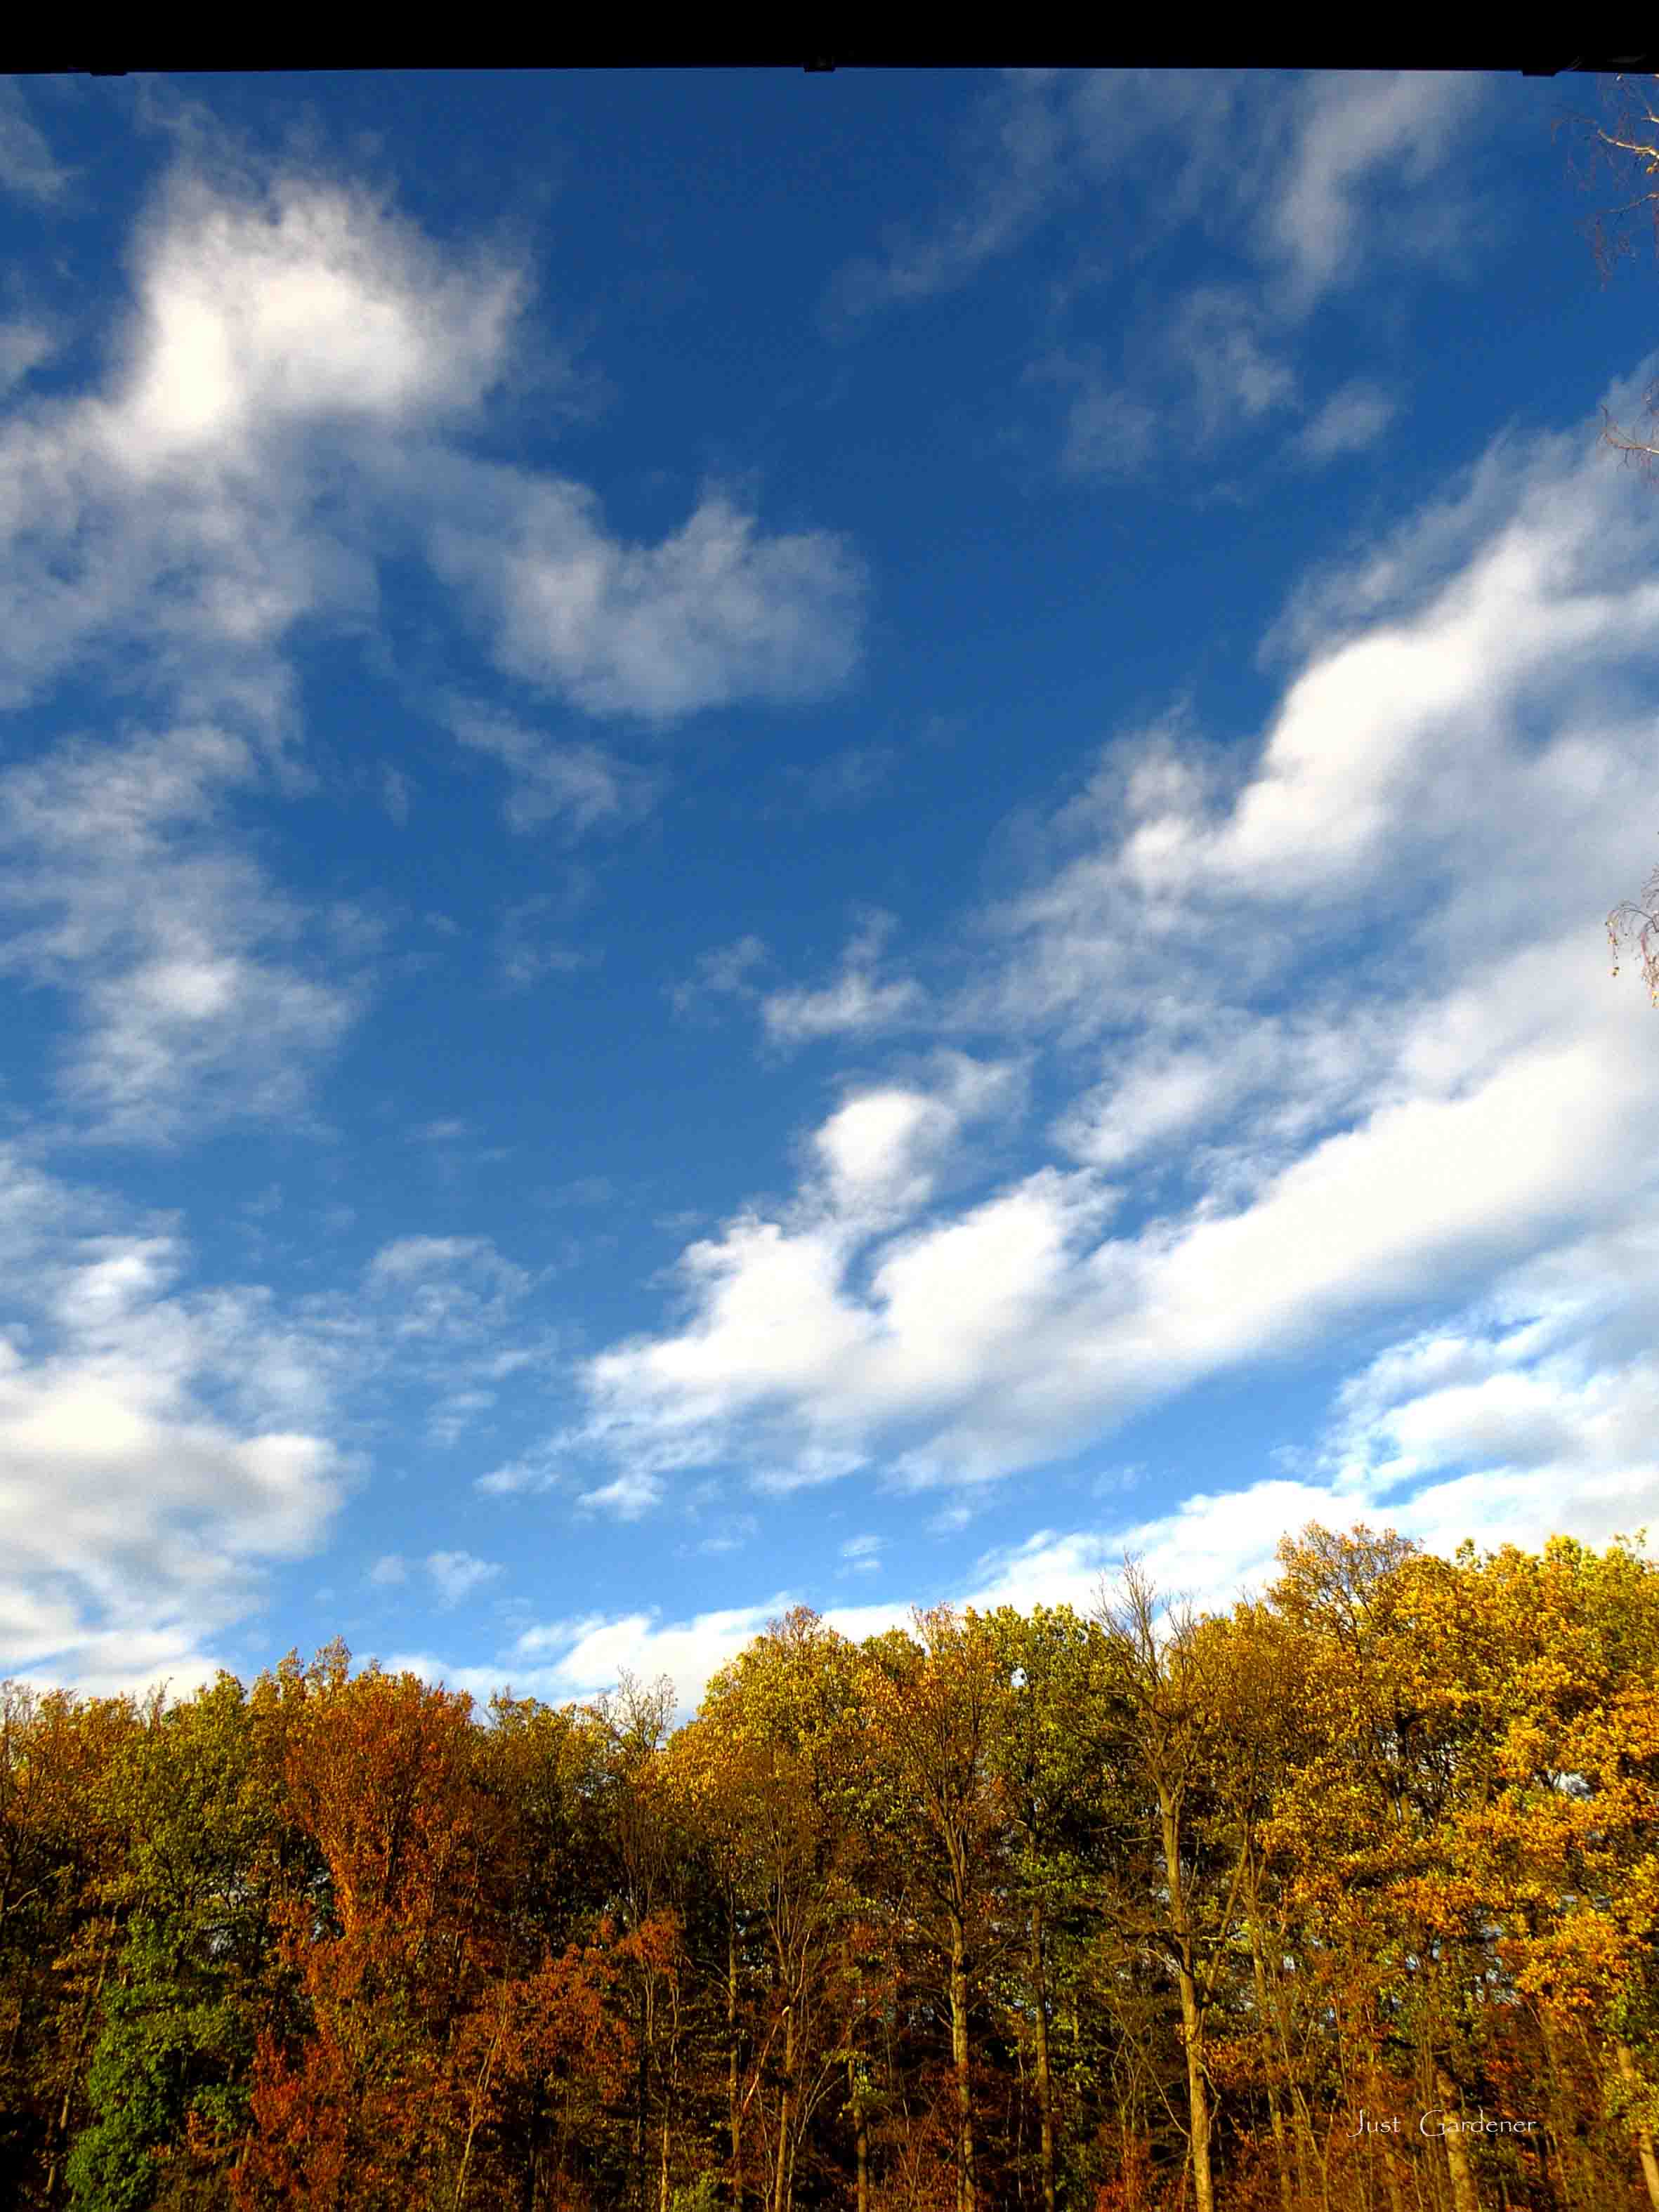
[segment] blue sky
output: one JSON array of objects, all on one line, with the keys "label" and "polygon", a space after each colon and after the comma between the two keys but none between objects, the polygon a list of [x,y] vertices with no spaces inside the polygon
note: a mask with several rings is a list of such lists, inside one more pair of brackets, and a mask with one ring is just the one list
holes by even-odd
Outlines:
[{"label": "blue sky", "polygon": [[1659,275],[1643,244],[1602,288],[1582,226],[1631,190],[1578,191],[1556,117],[1597,111],[1596,82],[1474,75],[720,70],[15,79],[0,83],[4,606],[0,634],[0,1673],[100,1692],[252,1672],[328,1638],[459,1686],[563,1699],[666,1672],[689,1706],[709,1671],[794,1601],[862,1636],[928,1602],[1089,1601],[1127,1547],[1164,1589],[1224,1606],[1308,1519],[1394,1526],[1441,1550],[1659,1523],[1659,1025],[1633,955],[1613,979],[1603,919],[1658,860],[1659,498],[1598,441],[1601,405],[1632,428],[1652,376]]}]

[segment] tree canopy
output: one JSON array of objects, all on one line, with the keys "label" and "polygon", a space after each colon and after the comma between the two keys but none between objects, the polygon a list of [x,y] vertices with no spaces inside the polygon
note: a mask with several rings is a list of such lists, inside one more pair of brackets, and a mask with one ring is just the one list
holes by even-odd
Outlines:
[{"label": "tree canopy", "polygon": [[9,2203],[94,2212],[230,2206],[236,2212],[983,2212],[1016,2206],[1089,2212],[1659,2212],[1659,1573],[1634,1540],[1437,1556],[1364,1526],[1286,1539],[1272,1588],[1220,1615],[1170,1612],[1133,1562],[1094,1609],[932,1610],[859,1645],[797,1607],[720,1672],[682,1727],[665,1684],[555,1709],[503,1691],[485,1710],[407,1674],[352,1670],[343,1644],[173,1705],[5,1686],[0,1697],[0,2158]]}]

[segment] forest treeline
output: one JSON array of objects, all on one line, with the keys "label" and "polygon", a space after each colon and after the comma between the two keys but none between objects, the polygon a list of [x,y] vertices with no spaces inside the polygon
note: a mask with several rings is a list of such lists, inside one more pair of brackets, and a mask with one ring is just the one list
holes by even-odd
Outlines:
[{"label": "forest treeline", "polygon": [[1279,1547],[1277,1580],[1226,1614],[1165,1613],[1135,1563],[1097,1609],[916,1613],[911,1627],[854,1644],[798,1608],[724,1668],[682,1727],[666,1683],[557,1708],[500,1692],[488,1705],[351,1661],[343,1644],[172,1705],[4,1686],[0,1855],[0,2200],[26,2206],[327,2212],[1658,2212],[1659,1573],[1635,1540],[1437,1557],[1394,1534],[1313,1526]]}]

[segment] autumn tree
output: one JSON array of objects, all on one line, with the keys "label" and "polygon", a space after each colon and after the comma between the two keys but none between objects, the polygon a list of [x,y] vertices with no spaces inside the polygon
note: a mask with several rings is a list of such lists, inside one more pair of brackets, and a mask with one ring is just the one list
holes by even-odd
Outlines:
[{"label": "autumn tree", "polygon": [[1578,2044],[1595,2054],[1602,2108],[1625,2129],[1651,2207],[1659,2208],[1659,2163],[1653,2142],[1659,2122],[1659,1976],[1653,1968],[1653,1940],[1659,1929],[1659,1869],[1652,1846],[1659,1802],[1659,1576],[1620,1539],[1601,1557],[1568,1539],[1553,1538],[1538,1559],[1509,1546],[1481,1560],[1466,1546],[1457,1564],[1503,1656],[1503,1707],[1493,1728],[1498,1790],[1466,1813],[1461,1841],[1468,1869],[1491,1905],[1504,1968],[1538,2021],[1553,2075],[1559,2076],[1563,2045]]},{"label": "autumn tree", "polygon": [[1277,1580],[1224,1615],[1164,1616],[1138,1566],[1095,1620],[1059,1607],[934,1613],[856,1647],[798,1607],[720,1672],[684,1727],[662,1685],[554,1709],[502,1692],[488,1708],[374,1667],[355,1679],[343,1644],[169,1705],[9,1688],[0,1698],[0,2176],[21,2208],[450,2212],[959,2212],[965,2204],[1097,2211],[1381,2212],[1659,2212],[1659,1571],[1625,1540],[1438,1557],[1396,1535],[1311,1526],[1280,1546]]},{"label": "autumn tree", "polygon": [[1112,1757],[1105,1701],[1108,1692],[1105,1641],[1098,1624],[1081,1620],[1070,1607],[1036,1607],[1029,1616],[1003,1606],[986,1618],[986,1632],[996,1655],[1000,1693],[990,1764],[1001,1785],[1012,1848],[1015,1886],[1024,1926],[1023,2006],[1029,2010],[1038,2119],[1038,2185],[1044,2212],[1054,2212],[1060,2164],[1056,2123],[1058,2102],[1052,2030],[1054,1950],[1062,1942],[1073,1954],[1087,1936],[1086,1894],[1094,1848],[1103,1839],[1103,1802]]},{"label": "autumn tree", "polygon": [[459,2107],[447,2065],[453,2035],[490,1961],[479,1954],[479,1906],[490,1856],[488,1804],[471,1772],[470,1698],[372,1669],[351,1680],[338,1662],[322,1669],[290,1730],[285,1770],[289,1814],[321,1850],[329,1872],[325,1912],[296,1902],[284,1915],[283,1954],[302,1974],[313,2026],[297,2050],[269,2032],[261,2037],[252,2100],[255,2136],[235,2174],[239,2203],[252,2208],[296,2203],[368,2208],[424,2203],[459,2160]]},{"label": "autumn tree", "polygon": [[1215,1825],[1234,1861],[1250,1977],[1243,2017],[1234,2033],[1241,2063],[1224,2068],[1243,2094],[1254,2088],[1267,2107],[1279,2212],[1311,2196],[1320,2160],[1315,2141],[1310,2082],[1285,1963],[1297,1940],[1280,1887],[1267,1827],[1288,1780],[1310,1757],[1317,1740],[1308,1707],[1309,1646],[1304,1631],[1263,1603],[1241,1599],[1230,1620],[1206,1624],[1209,1657],[1222,1721],[1212,1765]]},{"label": "autumn tree", "polygon": [[[680,1995],[684,1965],[683,1878],[687,1842],[675,1794],[667,1781],[661,1758],[674,1711],[673,1686],[665,1676],[647,1686],[624,1672],[617,1689],[593,1701],[589,1709],[600,1729],[605,1747],[599,1798],[603,1848],[609,1863],[622,1934],[626,1940],[624,1982],[631,2000],[630,2029],[635,2053],[630,2202],[643,2212],[653,2194],[666,2206],[684,2024]],[[654,2133],[655,2183],[649,2179]]]},{"label": "autumn tree", "polygon": [[890,1846],[903,1851],[921,1908],[916,1919],[922,1939],[945,1965],[950,2021],[957,2212],[975,2212],[979,2200],[972,2078],[971,2017],[975,1984],[987,1964],[996,1930],[994,1915],[1006,1838],[1006,1808],[993,1758],[1005,1687],[995,1641],[981,1616],[942,1607],[915,1614],[915,1636],[896,1630],[863,1646],[872,1749],[883,1771],[885,1824]]},{"label": "autumn tree", "polygon": [[1194,1907],[1190,1870],[1193,1802],[1203,1785],[1220,1738],[1219,1688],[1210,1648],[1189,1608],[1173,1611],[1162,1621],[1157,1593],[1136,1559],[1126,1558],[1116,1601],[1102,1590],[1095,1616],[1103,1631],[1120,1701],[1120,1742],[1144,1774],[1153,1795],[1166,1909],[1160,1916],[1179,1996],[1188,2114],[1188,2145],[1196,2212],[1215,2212],[1212,2147],[1215,2118],[1206,2055],[1206,2019],[1215,1978],[1214,1957],[1227,1939],[1237,1885],[1209,1932],[1201,1928]]},{"label": "autumn tree", "polygon": [[60,1689],[37,1697],[24,1686],[9,1683],[0,1689],[3,1776],[0,1778],[0,1965],[4,1978],[0,2027],[4,2048],[0,2136],[26,2204],[59,2202],[66,2153],[86,2120],[88,2064],[100,2027],[103,1995],[121,1948],[123,1917],[113,1890],[121,1875],[125,1837],[109,1805],[105,1780],[140,1724],[131,1698],[82,1698]]},{"label": "autumn tree", "polygon": [[106,1893],[125,1931],[114,1977],[103,1993],[101,2031],[88,2074],[89,2116],[68,2166],[70,2203],[82,2208],[222,2203],[227,2157],[247,2124],[256,2039],[286,2001],[281,1975],[273,1972],[276,1918],[284,1902],[300,1893],[319,1862],[284,1831],[281,1755],[267,1731],[272,1698],[249,1705],[240,1682],[222,1670],[213,1686],[168,1710],[156,1695],[104,1778],[105,1812],[122,1832],[125,1867]]},{"label": "autumn tree", "polygon": [[[771,2146],[767,2197],[771,2212],[791,2212],[806,2131],[851,2069],[847,2088],[855,2104],[859,2059],[852,2046],[860,2006],[852,1954],[860,1903],[864,1794],[860,1784],[865,1707],[854,1649],[805,1607],[794,1607],[710,1680],[701,1711],[676,1747],[676,1764],[708,1832],[718,1837],[731,1886],[727,2008],[732,2066],[729,2125],[733,2196],[741,2191],[743,2116],[755,2099]],[[767,1961],[767,2006],[747,2039],[752,2060],[740,2066],[736,2031],[738,2004],[736,1912],[745,1910],[763,1936]]]}]

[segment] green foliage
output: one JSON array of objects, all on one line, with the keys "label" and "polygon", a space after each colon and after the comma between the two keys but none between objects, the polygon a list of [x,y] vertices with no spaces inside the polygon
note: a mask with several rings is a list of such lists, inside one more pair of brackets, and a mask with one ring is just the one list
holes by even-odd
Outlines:
[{"label": "green foliage", "polygon": [[143,1917],[134,1923],[123,1959],[121,1980],[105,1993],[103,2029],[94,2051],[87,2084],[91,2118],[77,2138],[66,2170],[71,2203],[81,2212],[137,2212],[154,2201],[160,2179],[161,2156],[181,2147],[192,2106],[209,2124],[234,2130],[246,2119],[248,2100],[245,2081],[253,2057],[254,2030],[248,2014],[213,1986],[216,1978],[191,1966],[155,1923]]},{"label": "green foliage", "polygon": [[718,2179],[714,2174],[705,2172],[694,2180],[675,2190],[670,2198],[670,2212],[720,2212],[724,2202]]}]

